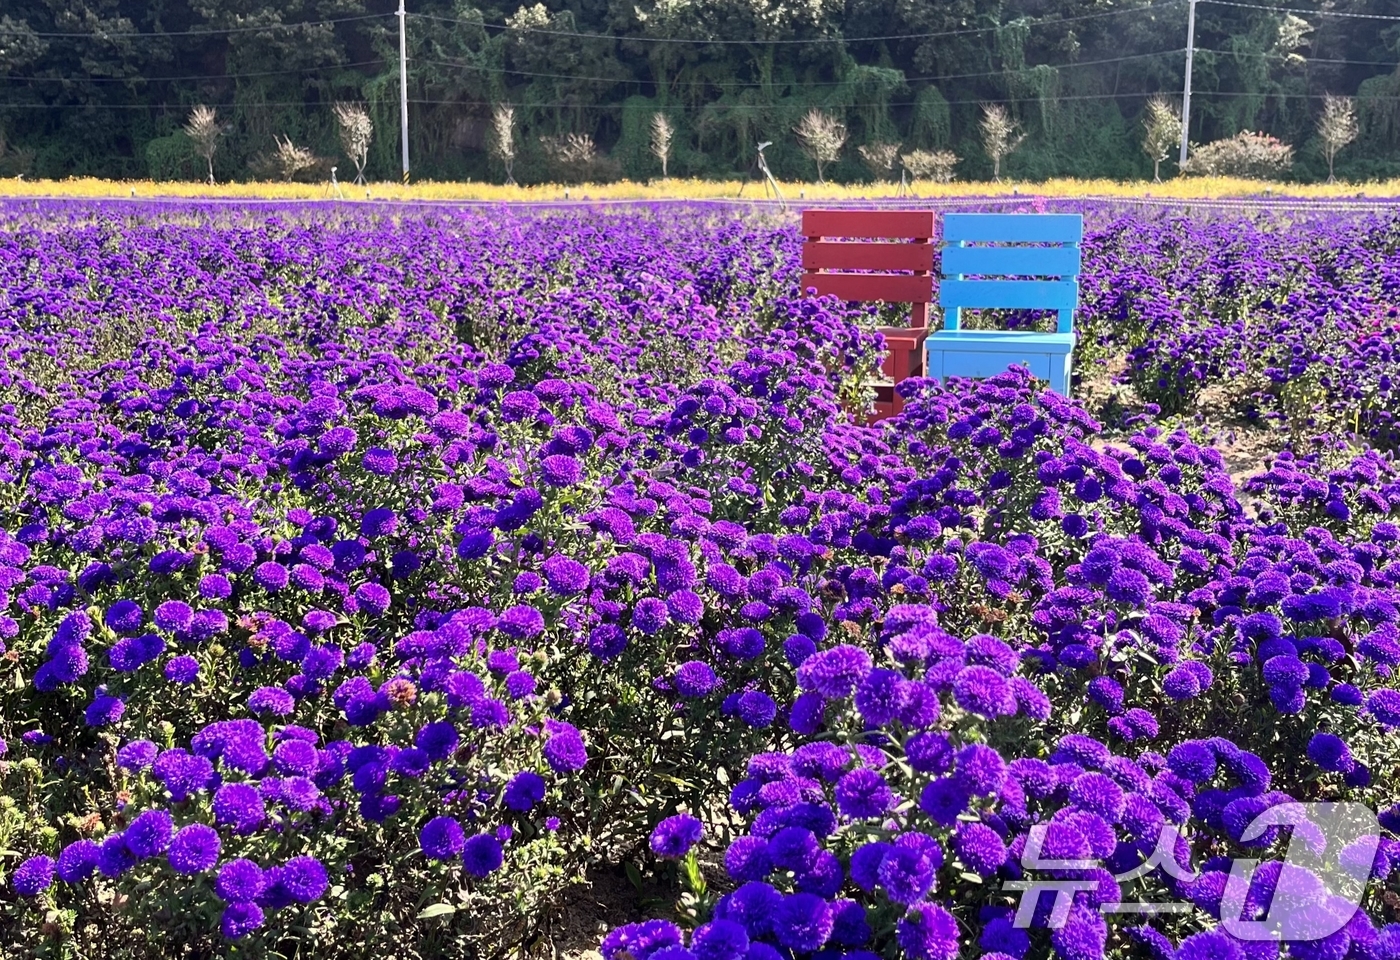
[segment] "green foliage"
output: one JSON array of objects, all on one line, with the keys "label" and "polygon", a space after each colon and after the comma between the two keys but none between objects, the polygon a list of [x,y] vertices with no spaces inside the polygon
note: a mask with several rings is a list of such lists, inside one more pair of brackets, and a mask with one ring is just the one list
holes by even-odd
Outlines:
[{"label": "green foliage", "polygon": [[945,98],[936,86],[926,86],[919,90],[914,102],[910,139],[912,145],[922,148],[937,148],[947,146],[952,136],[949,106]]},{"label": "green foliage", "polygon": [[181,132],[149,140],[144,149],[148,176],[154,181],[165,181],[199,179],[199,158],[195,156],[189,138]]},{"label": "green foliage", "polygon": [[632,96],[623,102],[621,112],[621,134],[610,156],[619,164],[624,175],[631,180],[645,180],[660,176],[660,163],[650,152],[650,125],[657,108],[656,102],[646,97]]}]

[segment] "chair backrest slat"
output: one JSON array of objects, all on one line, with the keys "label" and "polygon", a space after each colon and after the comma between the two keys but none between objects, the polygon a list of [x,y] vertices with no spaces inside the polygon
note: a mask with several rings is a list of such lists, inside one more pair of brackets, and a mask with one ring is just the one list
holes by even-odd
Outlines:
[{"label": "chair backrest slat", "polygon": [[1078,277],[1081,265],[1082,216],[1078,215],[1010,214],[950,214],[944,217],[939,302],[944,309],[945,330],[960,330],[962,309],[1029,309],[1057,311],[1057,333],[1073,333],[1073,313],[1078,304]]},{"label": "chair backrest slat", "polygon": [[945,308],[1039,309],[1061,311],[1074,310],[1078,301],[1078,284],[1073,280],[1039,281],[1035,280],[954,280],[944,279],[940,289],[940,301]]},{"label": "chair backrest slat", "polygon": [[804,287],[814,287],[819,295],[833,295],[845,301],[882,301],[888,303],[906,303],[925,305],[933,300],[933,277],[929,275],[874,273],[807,274],[803,280]]},{"label": "chair backrest slat", "polygon": [[1078,247],[959,247],[949,246],[942,251],[942,271],[945,276],[972,275],[980,276],[1075,277],[1080,273],[1080,252]]},{"label": "chair backrest slat", "polygon": [[843,243],[814,241],[803,244],[802,265],[806,270],[831,269],[845,270],[932,271],[934,263],[934,247],[930,244],[901,243],[891,242]]},{"label": "chair backrest slat", "polygon": [[839,237],[855,239],[931,239],[934,235],[934,213],[930,211],[804,210],[802,216],[802,234],[807,237]]}]

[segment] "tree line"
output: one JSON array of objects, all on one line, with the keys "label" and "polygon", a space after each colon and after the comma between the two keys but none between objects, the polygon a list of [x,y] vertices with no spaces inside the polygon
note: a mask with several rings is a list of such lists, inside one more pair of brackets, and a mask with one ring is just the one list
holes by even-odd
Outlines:
[{"label": "tree line", "polygon": [[[857,180],[904,174],[938,178],[1150,177],[1178,172],[1163,128],[1179,113],[1188,5],[1184,0],[581,0],[544,3],[409,0],[407,21],[410,151],[415,178],[537,181],[568,175],[584,178],[757,175],[757,144],[770,141],[765,162],[780,179]],[[243,179],[274,176],[325,176],[330,162],[375,180],[399,176],[398,19],[394,0],[7,0],[0,15],[0,175]],[[1392,0],[1298,0],[1230,5],[1202,0],[1197,7],[1190,139],[1232,162],[1274,164],[1300,180],[1400,176],[1400,23]],[[989,124],[1002,125],[1003,149],[988,151]],[[194,108],[206,109],[202,145]]]}]

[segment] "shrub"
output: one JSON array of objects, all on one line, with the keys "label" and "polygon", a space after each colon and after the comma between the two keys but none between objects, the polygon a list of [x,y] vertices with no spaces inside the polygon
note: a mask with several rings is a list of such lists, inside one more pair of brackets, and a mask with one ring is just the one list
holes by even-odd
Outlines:
[{"label": "shrub", "polygon": [[1276,179],[1287,173],[1293,163],[1293,147],[1269,135],[1244,131],[1232,137],[1193,148],[1182,168],[1183,173],[1196,176],[1229,176],[1250,179]]}]

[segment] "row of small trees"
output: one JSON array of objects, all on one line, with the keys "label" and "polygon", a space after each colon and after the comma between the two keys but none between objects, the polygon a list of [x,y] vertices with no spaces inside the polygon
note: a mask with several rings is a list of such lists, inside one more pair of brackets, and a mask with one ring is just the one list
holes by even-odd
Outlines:
[{"label": "row of small trees", "polygon": [[[901,144],[879,141],[856,148],[863,161],[877,178],[892,178],[898,168],[912,177],[940,182],[952,181],[960,157],[948,150],[916,150],[901,154]],[[838,161],[848,138],[845,124],[815,107],[803,117],[793,131],[804,154],[814,162],[818,182],[824,183],[825,166]],[[982,126],[984,147],[994,163],[994,175],[999,181],[1000,161],[1015,149],[1025,137],[1002,105],[985,105]],[[539,138],[544,151],[557,166],[576,173],[585,170],[597,159],[597,148],[589,134],[566,134]],[[494,108],[488,149],[504,168],[507,183],[514,184],[513,169],[517,154],[514,107],[500,103]],[[660,165],[662,177],[667,177],[675,131],[672,121],[663,112],[655,112],[650,122],[650,151]]]},{"label": "row of small trees", "polygon": [[[355,184],[364,184],[364,172],[373,135],[373,123],[364,108],[356,104],[336,103],[333,107],[343,151],[356,169]],[[294,144],[288,136],[274,137],[275,150],[254,157],[250,164],[256,172],[275,175],[287,182],[303,172],[325,164],[325,160],[306,147]],[[227,129],[220,121],[215,109],[200,104],[193,109],[183,130],[194,146],[196,154],[206,162],[208,182],[214,184],[214,159]],[[331,166],[332,176],[337,168]]]},{"label": "row of small trees", "polygon": [[[1181,172],[1190,175],[1270,178],[1286,172],[1293,163],[1293,147],[1269,135],[1244,130],[1235,136],[1192,148],[1185,163],[1181,165]],[[1316,128],[1318,146],[1328,164],[1328,183],[1335,182],[1334,164],[1337,154],[1357,138],[1359,130],[1355,102],[1350,98],[1327,95]],[[1160,165],[1181,142],[1182,124],[1179,110],[1160,95],[1149,101],[1144,116],[1143,150],[1154,163],[1154,182],[1160,182]]]},{"label": "row of small trees", "polygon": [[[1266,178],[1287,172],[1293,161],[1293,147],[1265,134],[1244,131],[1237,136],[1194,147],[1181,172],[1190,175]],[[901,143],[878,141],[856,147],[863,162],[878,179],[893,179],[897,171],[915,180],[952,181],[960,158],[948,150],[917,150],[900,153]],[[818,182],[823,184],[825,167],[839,160],[847,141],[847,127],[838,119],[814,107],[792,130],[803,153],[813,161]],[[1160,182],[1161,165],[1182,140],[1180,111],[1161,95],[1149,100],[1144,115],[1143,150],[1154,163],[1154,182]],[[1336,155],[1358,137],[1356,106],[1351,99],[1328,95],[1316,126],[1319,146],[1328,163],[1328,183],[1336,181],[1333,170]],[[999,182],[1001,163],[1026,139],[1023,130],[1002,104],[984,104],[979,128],[983,150],[992,163],[994,180]],[[333,108],[343,151],[356,170],[355,184],[362,184],[374,125],[362,106],[336,102]],[[598,160],[598,149],[590,135],[571,133],[540,138],[542,150],[563,173],[585,176]],[[275,137],[275,151],[254,157],[253,167],[287,181],[327,161],[285,137]],[[214,109],[201,105],[193,109],[183,130],[206,163],[209,183],[214,183],[214,158],[226,130]],[[501,103],[493,109],[489,149],[504,168],[507,183],[515,184],[513,173],[517,152],[514,107]],[[656,112],[650,123],[650,149],[666,178],[676,129],[664,113]]]}]

